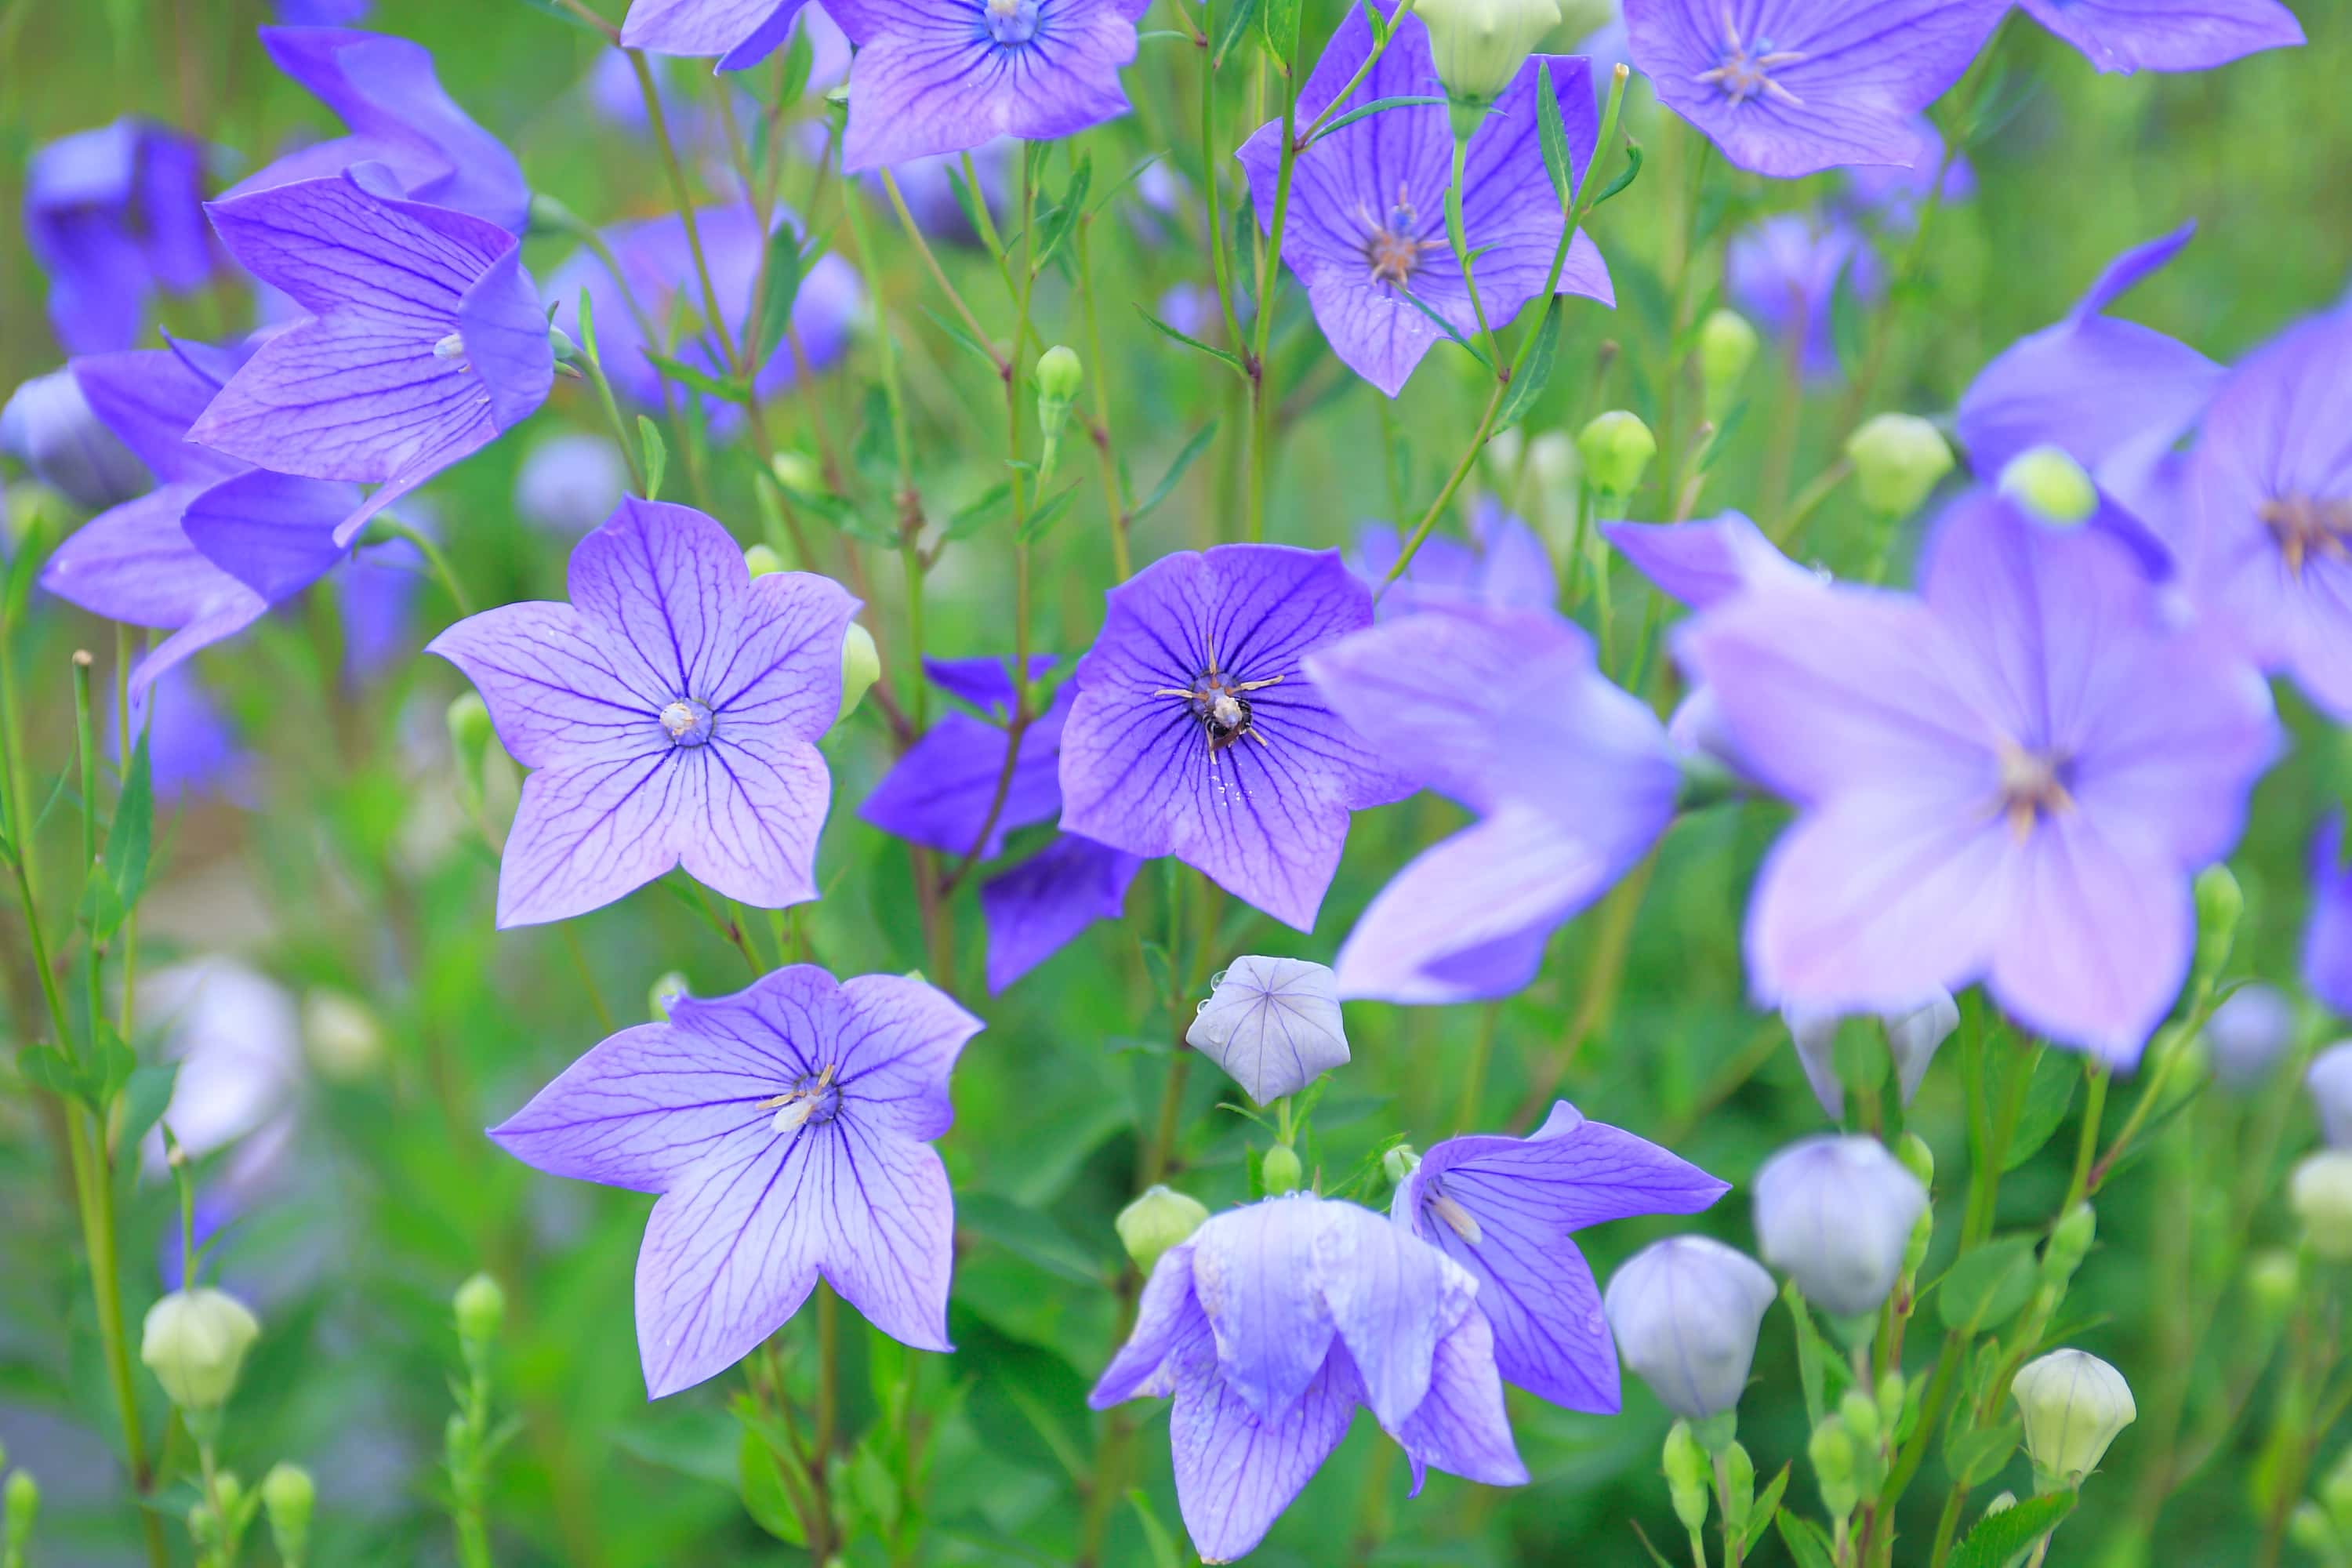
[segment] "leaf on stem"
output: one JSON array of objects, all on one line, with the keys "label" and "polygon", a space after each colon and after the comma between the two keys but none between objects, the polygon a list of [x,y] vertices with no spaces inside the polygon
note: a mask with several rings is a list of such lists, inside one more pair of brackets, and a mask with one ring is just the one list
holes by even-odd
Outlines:
[{"label": "leaf on stem", "polygon": [[1774,1514],[1778,1530],[1799,1568],[1834,1568],[1834,1561],[1830,1542],[1818,1527],[1807,1520],[1782,1509]]},{"label": "leaf on stem", "polygon": [[1623,171],[1581,210],[1588,214],[1620,195],[1636,181],[1643,163],[1643,154],[1640,145],[1629,142],[1627,147],[1627,164]]},{"label": "leaf on stem", "polygon": [[647,361],[665,377],[677,382],[690,390],[747,406],[752,400],[747,388],[733,380],[720,378],[671,357],[659,354],[648,349],[643,351]]},{"label": "leaf on stem", "polygon": [[1483,351],[1470,342],[1446,320],[1408,289],[1399,289],[1397,294],[1438,326],[1445,336],[1461,347],[1491,373],[1495,368]]},{"label": "leaf on stem", "polygon": [[1385,98],[1355,107],[1334,118],[1317,132],[1312,141],[1303,144],[1301,150],[1319,142],[1344,127],[1374,114],[1399,108],[1444,104],[1447,100],[1442,96],[1413,95]]},{"label": "leaf on stem", "polygon": [[804,253],[801,239],[789,223],[781,223],[769,239],[758,327],[759,362],[763,364],[771,359],[788,329],[798,291],[812,257]]},{"label": "leaf on stem", "polygon": [[1514,426],[1528,416],[1545,389],[1555,367],[1563,311],[1563,300],[1556,293],[1549,301],[1520,366],[1515,372],[1507,394],[1493,426],[1496,431]]},{"label": "leaf on stem", "polygon": [[1024,522],[1018,536],[1020,542],[1029,543],[1040,539],[1063,515],[1082,481],[1073,480],[1067,487],[1032,514]]},{"label": "leaf on stem", "polygon": [[637,417],[637,427],[642,452],[645,479],[645,500],[658,500],[667,464],[667,447],[659,428],[649,416],[640,413]]},{"label": "leaf on stem", "polygon": [[1958,1257],[1940,1279],[1937,1287],[1939,1319],[1948,1330],[1968,1336],[1996,1329],[2027,1303],[2038,1277],[2034,1237],[2015,1236],[1993,1240]]},{"label": "leaf on stem", "polygon": [[1214,35],[1211,66],[1212,71],[1222,69],[1229,51],[1245,34],[1258,8],[1258,0],[1231,0]]},{"label": "leaf on stem", "polygon": [[1540,152],[1563,214],[1572,209],[1574,182],[1571,161],[1548,64],[1539,64],[1537,100]]},{"label": "leaf on stem", "polygon": [[2078,1495],[2067,1490],[2025,1500],[2002,1511],[1987,1515],[1970,1531],[1950,1559],[1950,1568],[1999,1568],[2057,1526],[2074,1508]]},{"label": "leaf on stem", "polygon": [[1238,374],[1246,374],[1242,361],[1233,353],[1216,348],[1181,332],[1153,316],[1139,303],[1135,307],[1139,314],[1150,324],[1166,337],[1206,354],[1226,364]]},{"label": "leaf on stem", "polygon": [[1129,523],[1140,521],[1167,500],[1189,468],[1206,449],[1216,431],[1217,424],[1213,419],[1196,432],[1178,453],[1150,494],[1129,513]]}]

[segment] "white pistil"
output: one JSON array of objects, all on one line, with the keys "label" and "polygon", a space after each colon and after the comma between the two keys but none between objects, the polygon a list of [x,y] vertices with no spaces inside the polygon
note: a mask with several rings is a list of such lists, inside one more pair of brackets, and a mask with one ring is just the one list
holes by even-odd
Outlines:
[{"label": "white pistil", "polygon": [[461,369],[467,368],[467,345],[460,332],[452,331],[435,343],[432,353],[436,359]]},{"label": "white pistil", "polygon": [[1430,1209],[1466,1243],[1475,1246],[1483,1240],[1483,1232],[1476,1219],[1457,1200],[1441,1191],[1429,1199]]},{"label": "white pistil", "polygon": [[755,1103],[752,1109],[775,1110],[771,1128],[779,1135],[791,1135],[807,1124],[817,1109],[821,1097],[830,1086],[835,1068],[835,1064],[827,1064],[814,1084],[804,1088],[796,1088]]}]

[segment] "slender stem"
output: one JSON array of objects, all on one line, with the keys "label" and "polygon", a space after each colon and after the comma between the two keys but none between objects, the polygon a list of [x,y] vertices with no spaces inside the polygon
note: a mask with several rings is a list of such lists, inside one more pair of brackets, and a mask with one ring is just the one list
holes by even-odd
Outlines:
[{"label": "slender stem", "polygon": [[559,925],[566,949],[577,971],[593,1010],[607,1035],[615,1032],[617,1026],[614,1017],[602,995],[594,973],[574,928],[570,921],[562,921]]},{"label": "slender stem", "polygon": [[[1279,280],[1280,260],[1299,144],[1296,125],[1298,72],[1285,72],[1282,142],[1269,226],[1265,246],[1259,257],[1255,291],[1257,305],[1255,346],[1247,360],[1251,401],[1250,454],[1245,537],[1255,542],[1264,538],[1265,498],[1271,439],[1269,409],[1273,400],[1267,356],[1274,314],[1273,296]],[[1299,7],[1292,7],[1294,43]]]},{"label": "slender stem", "polygon": [[1207,37],[1196,37],[1201,71],[1200,124],[1204,195],[1208,219],[1206,235],[1211,271],[1229,341],[1238,348],[1245,342],[1233,302],[1228,264],[1222,234],[1222,195],[1221,169],[1215,151],[1215,69]]},{"label": "slender stem", "polygon": [[831,1287],[820,1279],[815,1291],[818,1395],[812,1458],[812,1488],[819,1500],[818,1515],[811,1529],[812,1561],[821,1564],[829,1561],[835,1543],[826,1474],[834,1444],[839,1406],[838,1300]]},{"label": "slender stem", "polygon": [[964,300],[946,274],[909,210],[889,167],[879,170],[884,188],[906,232],[938,287],[951,303],[973,341],[985,351],[1001,378],[1010,374],[1010,367],[1004,356],[999,353]]},{"label": "slender stem", "polygon": [[2104,1066],[2095,1061],[2085,1062],[2086,1096],[2075,1160],[2066,1196],[2058,1212],[2062,1218],[2087,1195],[2111,1074]]},{"label": "slender stem", "polygon": [[427,532],[384,512],[375,519],[375,526],[382,531],[412,543],[425,558],[429,567],[451,599],[461,619],[473,614],[471,601],[441,549]]},{"label": "slender stem", "polygon": [[1454,1125],[1457,1130],[1467,1130],[1478,1126],[1478,1111],[1482,1097],[1484,1079],[1497,1031],[1501,1005],[1499,1001],[1490,1001],[1483,1006],[1471,1058],[1465,1070]]},{"label": "slender stem", "polygon": [[1612,1010],[1629,955],[1634,919],[1657,859],[1655,848],[1607,896],[1587,969],[1581,1000],[1559,1048],[1532,1073],[1532,1083],[1514,1119],[1514,1125],[1527,1125],[1545,1110],[1557,1086],[1573,1065],[1580,1048]]},{"label": "slender stem", "polygon": [[1497,381],[1491,392],[1471,439],[1444,484],[1407,539],[1381,585],[1383,590],[1402,576],[1475,462],[1489,436],[1502,403],[1507,384]]},{"label": "slender stem", "polygon": [[1093,215],[1081,215],[1074,236],[1082,317],[1087,343],[1087,363],[1095,416],[1091,434],[1096,447],[1105,490],[1108,524],[1117,580],[1124,583],[1132,573],[1129,533],[1130,521],[1121,491],[1114,449],[1108,384],[1108,363],[1103,355],[1091,268],[1090,241]]},{"label": "slender stem", "polygon": [[[117,1035],[128,1044],[133,1037],[138,939],[137,905],[135,901],[125,910],[121,932],[121,951],[117,1016]],[[117,753],[121,768],[129,767],[133,751],[128,687],[132,648],[131,628],[125,623],[116,624],[115,700],[117,731]]]}]

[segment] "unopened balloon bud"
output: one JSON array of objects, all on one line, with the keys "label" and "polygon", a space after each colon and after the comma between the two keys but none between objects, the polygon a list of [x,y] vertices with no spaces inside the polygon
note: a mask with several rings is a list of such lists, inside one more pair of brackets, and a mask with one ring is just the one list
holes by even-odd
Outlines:
[{"label": "unopened balloon bud", "polygon": [[872,635],[862,623],[852,620],[844,634],[841,668],[842,688],[840,706],[835,722],[838,723],[856,708],[882,673],[878,650]]},{"label": "unopened balloon bud", "polygon": [[1734,1440],[1720,1449],[1725,1513],[1728,1531],[1735,1539],[1744,1535],[1753,1510],[1755,1491],[1755,1470],[1752,1458],[1742,1446]]},{"label": "unopened balloon bud", "polygon": [[1709,1463],[1706,1451],[1685,1421],[1677,1421],[1669,1430],[1663,1451],[1662,1465],[1675,1511],[1686,1531],[1696,1531],[1702,1528],[1708,1515]]},{"label": "unopened balloon bud", "polygon": [[2226,864],[2217,863],[2200,872],[2193,882],[2197,920],[2195,976],[2209,984],[2217,977],[2230,954],[2244,907],[2243,891]]},{"label": "unopened balloon bud", "polygon": [[27,1547],[41,1502],[41,1493],[36,1477],[21,1468],[8,1476],[1,1500],[5,1501],[5,1540],[10,1562],[21,1561]]},{"label": "unopened balloon bud", "polygon": [[1421,1163],[1422,1156],[1409,1144],[1399,1144],[1386,1151],[1382,1156],[1382,1169],[1384,1174],[1392,1185],[1401,1185]]},{"label": "unopened balloon bud", "polygon": [[1561,21],[1557,0],[1419,0],[1413,9],[1427,27],[1437,74],[1450,100],[1458,107],[1483,111],[1509,86],[1535,47]]},{"label": "unopened balloon bud", "polygon": [[1728,401],[1757,355],[1760,342],[1757,330],[1744,316],[1728,309],[1717,309],[1701,324],[1697,351],[1709,411],[1719,411]]},{"label": "unopened balloon bud", "polygon": [[2045,1491],[2077,1486],[2096,1468],[2116,1435],[2137,1416],[2129,1384],[2114,1366],[2080,1350],[2063,1349],[2031,1361],[2015,1374],[2011,1392],[2021,1414],[2025,1447],[2035,1468],[2038,1485]]},{"label": "unopened balloon bud", "polygon": [[771,469],[778,484],[789,495],[804,498],[821,495],[826,490],[822,468],[813,457],[795,451],[780,451],[771,459]]},{"label": "unopened balloon bud", "polygon": [[169,1292],[152,1306],[143,1321],[141,1356],[175,1406],[191,1415],[216,1412],[233,1392],[246,1354],[260,1332],[258,1321],[243,1304],[215,1288]]},{"label": "unopened balloon bud", "polygon": [[462,1345],[469,1347],[487,1347],[495,1341],[502,1326],[506,1310],[506,1298],[499,1283],[487,1272],[478,1272],[459,1285],[452,1299],[454,1317]]},{"label": "unopened balloon bud", "polygon": [[659,976],[652,983],[648,992],[648,1012],[653,1022],[670,1022],[674,1005],[689,994],[689,983],[683,972],[670,971]]},{"label": "unopened balloon bud", "polygon": [[2063,1294],[2095,1238],[2095,1213],[2091,1203],[2078,1201],[2055,1226],[2042,1252],[2040,1268],[2043,1284]]},{"label": "unopened balloon bud", "polygon": [[1578,435],[1577,447],[1587,483],[1596,490],[1620,496],[1632,494],[1658,450],[1654,435],[1638,416],[1625,410],[1611,410],[1594,417]]},{"label": "unopened balloon bud", "polygon": [[1840,1417],[1830,1416],[1812,1431],[1807,1448],[1824,1508],[1833,1521],[1843,1521],[1851,1515],[1861,1501],[1856,1475],[1856,1444]]},{"label": "unopened balloon bud", "polygon": [[461,795],[469,811],[479,812],[484,797],[484,773],[489,749],[495,741],[495,731],[487,706],[478,692],[468,690],[452,700],[446,711],[446,720]]},{"label": "unopened balloon bud", "polygon": [[1841,1397],[1838,1413],[1842,1422],[1858,1447],[1868,1448],[1877,1445],[1882,1430],[1879,1410],[1874,1396],[1859,1389],[1851,1388]]},{"label": "unopened balloon bud", "polygon": [[755,579],[784,571],[784,563],[779,553],[767,543],[756,543],[744,550],[744,558],[750,575]]},{"label": "unopened balloon bud", "polygon": [[1162,1184],[1155,1184],[1128,1205],[1118,1215],[1114,1224],[1123,1246],[1139,1271],[1148,1276],[1162,1255],[1192,1234],[1209,1217],[1207,1208],[1196,1199]]},{"label": "unopened balloon bud", "polygon": [[2073,457],[2057,446],[2044,445],[2032,447],[2011,459],[2000,473],[1998,488],[2004,496],[2045,523],[2071,527],[2086,521],[2098,508],[2097,489],[2089,475]]},{"label": "unopened balloon bud", "polygon": [[2352,1150],[2329,1149],[2309,1155],[2295,1167],[2290,1181],[2290,1204],[2303,1226],[2305,1237],[2317,1256],[2332,1261],[2352,1260]]},{"label": "unopened balloon bud", "polygon": [[1857,428],[1846,442],[1845,454],[1853,466],[1857,486],[1864,505],[1881,517],[1895,521],[1913,515],[1955,464],[1951,447],[1933,424],[1916,416],[1891,413],[1876,416]]},{"label": "unopened balloon bud", "polygon": [[1267,1150],[1263,1157],[1261,1172],[1265,1190],[1270,1196],[1297,1191],[1303,1181],[1303,1167],[1299,1157],[1292,1145],[1278,1142]]},{"label": "unopened balloon bud", "polygon": [[281,1461],[268,1473],[261,1485],[262,1500],[278,1556],[292,1568],[306,1559],[309,1532],[316,1499],[315,1483],[307,1469]]},{"label": "unopened balloon bud", "polygon": [[364,1004],[344,993],[320,988],[306,993],[301,1005],[302,1038],[310,1063],[325,1078],[346,1082],[366,1078],[380,1065],[384,1052],[383,1032],[374,1015]]},{"label": "unopened balloon bud", "polygon": [[2299,1299],[2304,1286],[2301,1261],[2292,1249],[2274,1247],[2255,1254],[2247,1262],[2243,1284],[2251,1304],[2264,1321],[2273,1325],[2282,1321]]}]

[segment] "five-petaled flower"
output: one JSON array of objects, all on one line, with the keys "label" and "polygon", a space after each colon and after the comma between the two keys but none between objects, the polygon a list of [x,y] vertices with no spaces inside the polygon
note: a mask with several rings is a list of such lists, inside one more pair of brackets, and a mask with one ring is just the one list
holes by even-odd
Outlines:
[{"label": "five-petaled flower", "polygon": [[668,1020],[624,1029],[593,1047],[489,1135],[521,1161],[551,1173],[657,1194],[639,1256],[635,1288],[638,1341],[649,1396],[660,1397],[717,1375],[756,1347],[797,1310],[821,1276],[882,1332],[918,1349],[947,1352],[946,1309],[952,1247],[952,1199],[940,1159],[929,1146],[952,1122],[947,1079],[961,1048],[984,1026],[941,992],[915,978],[867,974],[843,983],[811,964],[776,970],[731,997],[672,1000]]},{"label": "five-petaled flower", "polygon": [[683,506],[628,500],[571,554],[571,605],[526,601],[489,610],[448,627],[427,648],[453,661],[478,687],[507,752],[531,769],[501,859],[498,921],[503,927],[563,919],[603,906],[679,865],[721,895],[773,909],[816,898],[813,858],[830,799],[829,772],[814,743],[835,721],[840,699],[842,640],[858,603],[830,579],[792,571],[751,578],[740,551],[716,521]]}]

